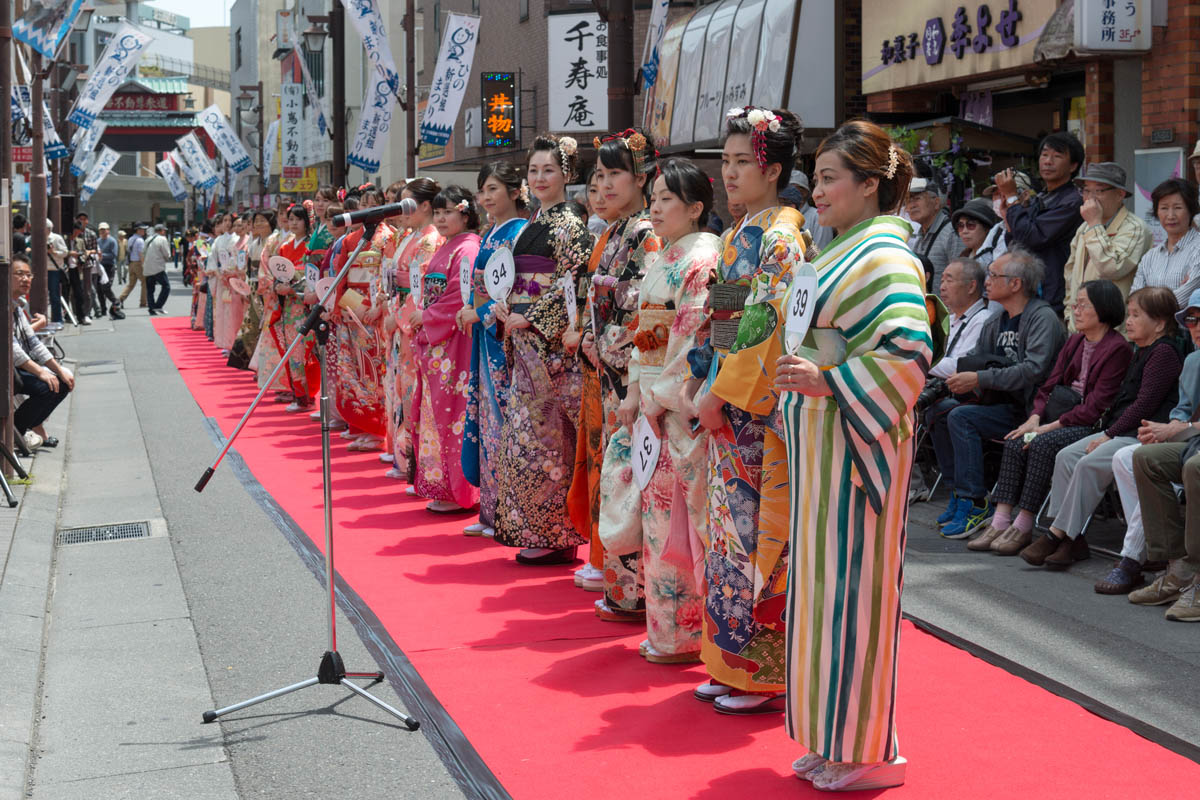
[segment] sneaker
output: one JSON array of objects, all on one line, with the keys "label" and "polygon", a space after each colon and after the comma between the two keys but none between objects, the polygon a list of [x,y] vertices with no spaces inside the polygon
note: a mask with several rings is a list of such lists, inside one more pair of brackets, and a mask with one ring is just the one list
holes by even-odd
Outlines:
[{"label": "sneaker", "polygon": [[1161,576],[1148,586],[1131,592],[1128,596],[1129,602],[1140,605],[1163,605],[1177,601],[1185,589],[1194,584],[1194,575],[1182,578],[1169,571]]},{"label": "sneaker", "polygon": [[1010,527],[990,545],[991,551],[1002,556],[1014,556],[1033,543],[1033,531],[1025,532],[1015,526]]},{"label": "sneaker", "polygon": [[91,325],[93,321],[90,316],[85,316],[81,322],[82,325],[87,326]]},{"label": "sneaker", "polygon": [[1200,622],[1200,600],[1197,596],[1198,583],[1194,583],[1186,589],[1182,593],[1172,606],[1165,613],[1165,619],[1172,621],[1187,622]]},{"label": "sneaker", "polygon": [[24,441],[28,449],[33,450],[39,448],[44,444],[44,439],[34,431],[30,430],[24,433],[23,436]]},{"label": "sneaker", "polygon": [[956,513],[959,503],[959,499],[952,491],[946,510],[935,520],[939,526],[947,524],[952,521]]},{"label": "sneaker", "polygon": [[982,534],[971,540],[967,545],[969,550],[978,552],[983,551],[990,551],[992,543],[1004,532],[1004,529],[1000,529],[991,524],[989,524]]},{"label": "sneaker", "polygon": [[950,539],[959,539],[966,538],[986,523],[995,513],[994,506],[987,500],[983,506],[976,506],[968,499],[960,499],[955,516],[941,531],[942,537]]}]

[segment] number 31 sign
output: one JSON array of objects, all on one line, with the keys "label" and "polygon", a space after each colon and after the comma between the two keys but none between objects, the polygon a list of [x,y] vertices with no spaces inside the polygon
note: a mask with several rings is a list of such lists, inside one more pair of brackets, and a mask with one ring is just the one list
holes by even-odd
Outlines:
[{"label": "number 31 sign", "polygon": [[796,355],[800,350],[811,324],[815,307],[818,282],[815,270],[811,264],[805,263],[797,271],[793,279],[786,303],[785,314],[785,346],[789,354]]}]

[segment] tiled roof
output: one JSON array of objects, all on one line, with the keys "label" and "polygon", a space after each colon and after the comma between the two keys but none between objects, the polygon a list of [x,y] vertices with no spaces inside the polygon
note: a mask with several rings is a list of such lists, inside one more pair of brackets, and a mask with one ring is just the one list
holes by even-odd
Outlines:
[{"label": "tiled roof", "polygon": [[126,91],[135,84],[154,94],[186,94],[188,82],[186,77],[135,77],[130,79],[118,91]]}]

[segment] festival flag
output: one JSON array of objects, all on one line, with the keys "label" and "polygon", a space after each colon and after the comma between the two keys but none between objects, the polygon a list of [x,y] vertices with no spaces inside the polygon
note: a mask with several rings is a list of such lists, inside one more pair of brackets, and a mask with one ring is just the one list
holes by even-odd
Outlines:
[{"label": "festival flag", "polygon": [[119,153],[105,145],[87,174],[79,195],[80,204],[86,204],[90,198],[98,189],[113,167],[119,159]]},{"label": "festival flag", "polygon": [[203,190],[207,190],[217,185],[219,179],[214,166],[196,136],[195,132],[191,132],[176,140],[179,152],[190,167],[195,178],[193,185]]},{"label": "festival flag", "polygon": [[264,152],[263,156],[264,160],[263,176],[264,182],[268,182],[274,165],[273,162],[278,139],[278,135],[281,121],[277,118],[270,123],[265,135]]},{"label": "festival flag", "polygon": [[137,62],[146,46],[154,38],[150,33],[125,22],[110,40],[68,117],[69,121],[81,127],[89,127],[94,121],[118,87],[122,85]]},{"label": "festival flag", "polygon": [[53,160],[69,156],[70,152],[55,128],[47,105],[43,102],[44,151],[46,159]]},{"label": "festival flag", "polygon": [[107,127],[107,123],[98,120],[89,128],[77,128],[72,140],[73,156],[69,172],[76,177],[80,177],[86,174],[93,153]]},{"label": "festival flag", "polygon": [[173,197],[177,202],[181,202],[185,200],[188,194],[186,186],[175,169],[170,159],[168,158],[157,163],[157,169],[166,182]]},{"label": "festival flag", "polygon": [[251,167],[251,159],[245,148],[233,131],[227,119],[217,104],[215,103],[202,111],[200,115],[201,124],[225,160],[231,170],[239,174]]},{"label": "festival flag", "polygon": [[445,33],[443,37],[426,107],[420,128],[420,140],[435,145],[445,145],[449,140],[469,81],[479,31],[480,17],[451,13],[447,17]]},{"label": "festival flag", "polygon": [[347,16],[361,37],[371,73],[367,76],[359,125],[347,161],[369,173],[378,171],[386,135],[389,130],[393,109],[399,90],[399,77],[380,12],[378,0],[342,0]]},{"label": "festival flag", "polygon": [[83,4],[83,0],[31,0],[25,12],[12,27],[12,34],[18,41],[26,44],[48,59],[54,59],[62,43],[70,32]]}]

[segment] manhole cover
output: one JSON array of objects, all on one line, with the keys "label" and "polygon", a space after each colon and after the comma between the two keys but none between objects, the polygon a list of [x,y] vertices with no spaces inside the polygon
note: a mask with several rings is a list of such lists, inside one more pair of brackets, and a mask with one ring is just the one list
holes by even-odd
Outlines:
[{"label": "manhole cover", "polygon": [[74,528],[59,530],[56,539],[56,545],[69,545],[123,540],[150,537],[150,530],[148,522],[136,522],[109,525]]}]

